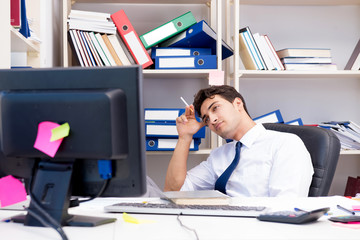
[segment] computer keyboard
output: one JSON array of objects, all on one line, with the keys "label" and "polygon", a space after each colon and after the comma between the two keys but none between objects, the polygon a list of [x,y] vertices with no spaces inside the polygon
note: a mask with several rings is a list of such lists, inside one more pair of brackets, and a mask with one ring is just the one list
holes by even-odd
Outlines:
[{"label": "computer keyboard", "polygon": [[106,212],[108,212],[123,213],[121,212],[132,213],[155,214],[165,214],[176,215],[180,214],[185,215],[210,216],[218,216],[247,217],[256,217],[265,212],[267,208],[263,206],[242,206],[220,205],[179,205],[171,203],[127,203],[123,202],[104,207]]}]

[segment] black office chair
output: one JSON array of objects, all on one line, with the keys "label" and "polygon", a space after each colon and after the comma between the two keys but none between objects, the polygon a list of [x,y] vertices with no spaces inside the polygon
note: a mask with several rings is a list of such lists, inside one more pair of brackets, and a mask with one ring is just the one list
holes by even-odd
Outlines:
[{"label": "black office chair", "polygon": [[314,173],[308,196],[310,197],[327,196],[336,168],[340,151],[340,142],[336,135],[329,130],[317,127],[309,126],[303,126],[291,125],[276,123],[266,123],[263,124],[266,129],[292,133],[298,135],[304,143],[311,156],[314,169]]}]

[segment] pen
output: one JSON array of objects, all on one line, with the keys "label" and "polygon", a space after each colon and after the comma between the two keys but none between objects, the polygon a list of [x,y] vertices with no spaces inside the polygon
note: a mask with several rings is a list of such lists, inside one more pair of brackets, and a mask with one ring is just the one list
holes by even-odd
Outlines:
[{"label": "pen", "polygon": [[337,208],[349,213],[353,215],[355,215],[355,212],[345,208],[339,205],[337,205]]},{"label": "pen", "polygon": [[[186,106],[190,106],[189,105],[182,96],[181,98],[180,96],[180,98]],[[193,111],[190,107],[190,111],[193,112]]]}]

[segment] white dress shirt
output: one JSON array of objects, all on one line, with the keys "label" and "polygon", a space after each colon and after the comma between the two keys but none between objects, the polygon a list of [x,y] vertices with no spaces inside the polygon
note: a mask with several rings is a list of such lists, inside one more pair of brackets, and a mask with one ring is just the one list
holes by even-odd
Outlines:
[{"label": "white dress shirt", "polygon": [[[297,135],[293,134],[269,130],[265,129],[262,124],[257,124],[252,128],[239,140],[243,143],[240,154],[240,162],[230,177],[226,186],[226,193],[230,196],[259,197],[291,196],[294,197],[306,197],[312,180],[313,168],[310,155],[301,139]],[[232,162],[235,154],[235,148],[236,140],[213,150],[210,154],[207,160],[187,172],[187,174],[184,184],[181,189],[183,191],[205,190],[214,189],[215,182],[218,178]]]}]

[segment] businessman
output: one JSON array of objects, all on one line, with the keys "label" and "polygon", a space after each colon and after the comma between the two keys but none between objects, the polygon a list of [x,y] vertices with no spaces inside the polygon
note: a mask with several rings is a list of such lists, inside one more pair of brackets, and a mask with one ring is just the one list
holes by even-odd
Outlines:
[{"label": "businessman", "polygon": [[[243,98],[233,87],[225,85],[221,86],[213,86],[199,91],[194,98],[194,103],[186,108],[185,113],[176,119],[179,138],[167,170],[164,191],[180,191],[208,190],[215,189],[223,192],[230,196],[261,197],[271,197],[282,196],[303,197],[307,196],[314,171],[309,153],[301,139],[293,134],[274,131],[265,129],[262,124],[257,124],[250,118]],[[207,160],[187,172],[187,162],[192,135],[205,125],[212,131],[225,139],[232,139],[232,141],[212,150]],[[202,122],[198,122],[195,117],[195,111],[201,116]]]}]

